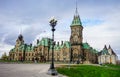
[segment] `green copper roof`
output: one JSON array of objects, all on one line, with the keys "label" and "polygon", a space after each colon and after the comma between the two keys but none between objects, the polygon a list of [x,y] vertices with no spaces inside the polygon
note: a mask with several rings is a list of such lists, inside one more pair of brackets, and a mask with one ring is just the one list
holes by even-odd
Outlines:
[{"label": "green copper roof", "polygon": [[88,50],[93,53],[97,53],[99,52],[95,49],[93,49],[87,42],[82,44],[84,50],[85,49],[90,49]]},{"label": "green copper roof", "polygon": [[82,26],[82,25],[79,15],[75,15],[72,22],[71,26]]},{"label": "green copper roof", "polygon": [[95,49],[94,49],[91,47],[90,51],[93,53],[97,53],[99,52]]},{"label": "green copper roof", "polygon": [[71,25],[72,26],[82,26],[82,25],[78,11],[77,7],[77,3],[76,6],[75,14]]},{"label": "green copper roof", "polygon": [[109,53],[108,54],[108,50],[106,46],[106,44],[103,49],[102,51],[101,49],[101,53],[100,51],[101,55],[108,55]]},{"label": "green copper roof", "polygon": [[31,47],[28,45],[27,44],[26,51],[29,52],[31,51]]},{"label": "green copper roof", "polygon": [[108,55],[109,54],[107,49],[103,49],[101,52],[102,55]]},{"label": "green copper roof", "polygon": [[11,52],[15,52],[15,48],[14,48],[9,51]]},{"label": "green copper roof", "polygon": [[[25,47],[25,44],[23,44],[18,47],[18,51],[23,51]],[[14,48],[9,51],[11,52],[15,52],[16,51],[15,46]]]},{"label": "green copper roof", "polygon": [[40,40],[39,43],[36,45],[48,46],[50,42],[51,45],[52,41],[50,38],[42,38],[41,42]]},{"label": "green copper roof", "polygon": [[55,44],[54,48],[56,51],[60,50],[60,46],[56,45]]},{"label": "green copper roof", "polygon": [[35,48],[29,45],[26,45],[26,48],[25,45],[26,44],[22,44],[18,49],[20,50],[18,51],[24,51],[25,49],[26,52],[33,51],[33,48]]},{"label": "green copper roof", "polygon": [[66,41],[65,40],[64,45],[68,48],[72,47],[71,46],[70,42]]},{"label": "green copper roof", "polygon": [[25,44],[22,44],[21,47],[20,45],[18,49],[23,51],[25,48]]},{"label": "green copper roof", "polygon": [[[58,51],[63,48],[65,47],[66,48],[70,48],[71,46],[70,42],[69,41],[65,41],[63,45],[58,45],[57,43],[54,47],[54,50],[57,51]],[[52,43],[50,46],[50,50],[52,50]]]},{"label": "green copper roof", "polygon": [[83,43],[83,45],[82,45],[84,49],[90,49],[90,47],[88,43]]}]

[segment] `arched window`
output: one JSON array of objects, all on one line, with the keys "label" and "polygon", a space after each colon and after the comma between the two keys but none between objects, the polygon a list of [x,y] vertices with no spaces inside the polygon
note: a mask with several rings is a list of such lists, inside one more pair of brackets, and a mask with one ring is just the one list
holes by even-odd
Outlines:
[{"label": "arched window", "polygon": [[30,52],[29,55],[30,57]]}]

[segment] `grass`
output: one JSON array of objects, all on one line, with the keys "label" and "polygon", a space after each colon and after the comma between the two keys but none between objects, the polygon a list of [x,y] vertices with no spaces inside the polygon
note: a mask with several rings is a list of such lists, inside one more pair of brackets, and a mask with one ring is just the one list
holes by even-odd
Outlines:
[{"label": "grass", "polygon": [[119,66],[114,65],[100,66],[86,65],[79,65],[75,66],[71,66],[69,69],[68,66],[62,67],[58,67],[57,70],[59,73],[70,77],[120,77],[120,66],[118,65]]}]

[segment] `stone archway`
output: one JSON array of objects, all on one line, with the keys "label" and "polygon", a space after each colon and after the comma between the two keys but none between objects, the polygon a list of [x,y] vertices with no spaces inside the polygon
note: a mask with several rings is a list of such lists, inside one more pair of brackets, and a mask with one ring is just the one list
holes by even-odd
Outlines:
[{"label": "stone archway", "polygon": [[73,53],[72,54],[73,58],[73,62],[77,62],[78,60],[79,50],[75,48],[74,50],[73,48]]}]

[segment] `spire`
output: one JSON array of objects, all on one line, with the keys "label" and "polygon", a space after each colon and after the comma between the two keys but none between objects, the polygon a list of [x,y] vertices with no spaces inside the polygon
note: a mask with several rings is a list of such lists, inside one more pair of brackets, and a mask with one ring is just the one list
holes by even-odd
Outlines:
[{"label": "spire", "polygon": [[104,49],[107,50],[107,46],[105,44]]},{"label": "spire", "polygon": [[112,49],[110,45],[109,45],[108,49]]},{"label": "spire", "polygon": [[116,55],[114,51],[113,50],[109,44],[108,50],[109,48],[109,53],[110,53],[114,55]]},{"label": "spire", "polygon": [[23,40],[22,31],[22,26],[19,31],[19,34],[18,39],[22,41]]},{"label": "spire", "polygon": [[75,13],[71,26],[82,26],[82,25],[79,14],[78,13],[77,0],[76,1],[76,8]]},{"label": "spire", "polygon": [[21,33],[18,37],[18,38],[21,42],[23,39],[23,37]]},{"label": "spire", "polygon": [[86,38],[86,42],[87,44],[87,40]]},{"label": "spire", "polygon": [[19,32],[19,34],[22,34],[22,27],[20,27]]},{"label": "spire", "polygon": [[76,8],[75,15],[78,16],[79,16],[78,11],[77,4],[77,0],[76,1]]}]

